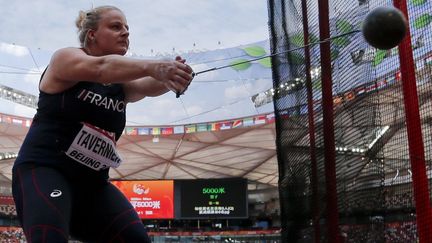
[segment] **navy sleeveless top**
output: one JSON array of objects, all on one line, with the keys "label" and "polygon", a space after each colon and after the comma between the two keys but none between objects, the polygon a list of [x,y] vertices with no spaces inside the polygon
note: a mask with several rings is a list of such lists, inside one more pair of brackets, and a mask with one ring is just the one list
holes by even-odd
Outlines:
[{"label": "navy sleeveless top", "polygon": [[[98,127],[115,134],[115,140],[119,139],[125,126],[125,116],[126,110],[125,95],[123,89],[122,84],[112,84],[106,86],[102,84],[92,82],[82,81],[70,88],[58,94],[50,94],[40,91],[37,112],[34,117],[28,133],[20,149],[15,165],[23,163],[32,163],[38,165],[46,165],[66,169],[70,167],[81,168],[84,170],[92,170],[76,162],[65,155],[65,153],[82,126],[82,122],[88,123],[94,126]],[[101,174],[107,178],[108,176],[108,169],[92,172]]]}]

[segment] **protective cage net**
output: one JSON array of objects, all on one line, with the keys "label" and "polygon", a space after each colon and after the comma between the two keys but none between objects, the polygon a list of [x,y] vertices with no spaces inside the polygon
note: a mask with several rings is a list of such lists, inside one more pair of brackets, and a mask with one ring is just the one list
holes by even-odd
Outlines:
[{"label": "protective cage net", "polygon": [[[424,0],[389,1],[347,0],[328,0],[328,20],[322,21],[324,1],[312,0],[268,0],[271,53],[282,53],[272,57],[272,71],[274,82],[274,100],[276,120],[279,173],[279,185],[281,208],[282,242],[418,242],[421,222],[425,241],[431,240],[432,220],[429,201],[430,195],[429,186],[431,150],[431,103],[432,45],[431,40],[432,2]],[[394,6],[394,4],[406,4],[409,18],[411,45],[412,51],[405,49],[378,50],[367,44],[359,30],[364,19],[371,10],[379,6]],[[419,134],[408,134],[409,129],[405,106],[407,101],[415,101],[416,97],[404,97],[403,80],[406,76],[412,78],[417,96],[419,109],[413,113],[419,117]],[[330,98],[334,108],[323,106],[325,81],[330,79]],[[401,60],[408,60],[412,54],[414,62],[407,65],[413,68],[401,75]],[[320,35],[324,31],[327,24],[330,38],[326,42]],[[411,143],[421,150],[410,154]],[[321,58],[328,58],[330,65],[323,65]],[[416,126],[415,119],[409,118],[410,127]],[[414,176],[425,178],[414,184]],[[418,166],[413,171],[413,162]]]}]

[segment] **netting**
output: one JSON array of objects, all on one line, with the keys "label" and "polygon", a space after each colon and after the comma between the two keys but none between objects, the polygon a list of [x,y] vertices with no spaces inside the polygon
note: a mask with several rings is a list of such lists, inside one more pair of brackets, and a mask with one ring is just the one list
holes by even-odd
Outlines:
[{"label": "netting", "polygon": [[[431,112],[432,38],[431,33],[432,3],[425,0],[370,1],[366,0],[294,0],[268,0],[271,53],[284,53],[272,57],[272,71],[274,83],[274,101],[276,120],[282,236],[282,242],[418,242],[428,242],[432,240],[432,221],[429,194],[430,159],[432,155]],[[406,8],[409,18],[410,34],[400,46],[389,50],[378,50],[367,44],[359,31],[365,17],[372,9],[385,5]]]}]

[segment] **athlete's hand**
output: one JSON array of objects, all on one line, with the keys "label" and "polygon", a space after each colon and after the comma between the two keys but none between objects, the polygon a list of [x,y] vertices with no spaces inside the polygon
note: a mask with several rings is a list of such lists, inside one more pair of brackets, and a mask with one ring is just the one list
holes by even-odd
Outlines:
[{"label": "athlete's hand", "polygon": [[[191,78],[186,86],[186,88],[185,86],[181,92],[176,92],[176,98],[179,98],[179,96],[184,94],[191,82],[194,77],[194,73],[192,69],[192,68],[188,67],[190,68],[190,72]],[[177,55],[175,60],[182,63],[187,65],[188,66],[186,63],[186,60],[179,56],[178,57]]]},{"label": "athlete's hand", "polygon": [[190,83],[193,77],[192,74],[192,68],[186,64],[184,59],[179,56],[177,56],[175,60],[171,61],[172,60],[167,60],[155,62],[154,63],[151,75],[154,78],[160,81],[170,90],[176,93],[181,93],[185,91],[187,87]]}]

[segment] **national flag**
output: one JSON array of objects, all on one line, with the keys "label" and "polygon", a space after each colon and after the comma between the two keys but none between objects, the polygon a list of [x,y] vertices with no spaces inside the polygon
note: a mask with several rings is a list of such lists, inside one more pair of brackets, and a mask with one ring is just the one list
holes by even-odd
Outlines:
[{"label": "national flag", "polygon": [[13,124],[18,125],[23,125],[23,120],[15,118],[13,118],[12,121]]},{"label": "national flag", "polygon": [[174,134],[181,134],[185,132],[184,126],[183,125],[181,126],[175,126],[174,129]]},{"label": "national flag", "polygon": [[220,126],[218,123],[209,123],[208,126],[208,131],[218,131]]},{"label": "national flag", "polygon": [[235,120],[232,125],[232,128],[237,128],[242,126],[243,124],[242,120]]},{"label": "national flag", "polygon": [[[288,112],[288,110],[283,110],[279,112],[279,117],[283,119],[288,119],[290,116]],[[314,107],[316,108],[320,106],[320,105],[318,102]]]},{"label": "national flag", "polygon": [[394,76],[389,76],[386,81],[387,81],[388,84],[393,84],[395,81],[396,80]]},{"label": "national flag", "polygon": [[428,57],[424,59],[426,65],[432,65],[432,55],[430,56],[428,56]]},{"label": "national flag", "polygon": [[137,135],[137,128],[127,127],[126,130],[126,135]]},{"label": "national flag", "polygon": [[150,128],[143,127],[139,127],[141,128],[138,128],[138,135],[150,135]]},{"label": "national flag", "polygon": [[260,116],[254,117],[254,124],[257,125],[261,124],[265,124],[266,120],[265,121],[265,116],[261,115],[263,116]]},{"label": "national flag", "polygon": [[162,135],[170,135],[174,133],[174,131],[173,127],[164,127],[166,128],[162,128]]},{"label": "national flag", "polygon": [[271,123],[275,121],[275,114],[273,113],[268,114],[266,115],[267,123]]},{"label": "national flag", "polygon": [[161,133],[160,128],[158,127],[153,127],[155,128],[151,128],[151,135],[160,135]]},{"label": "national flag", "polygon": [[220,130],[224,130],[231,129],[232,125],[232,122],[228,122],[230,121],[226,122],[221,122],[220,125]]},{"label": "national flag", "polygon": [[377,86],[374,82],[373,84],[371,84],[367,86],[366,85],[366,89],[365,87],[367,93],[372,92],[377,90]]},{"label": "national flag", "polygon": [[197,132],[201,132],[208,131],[207,124],[205,123],[201,123],[203,124],[198,124],[197,127]]},{"label": "national flag", "polygon": [[377,89],[381,89],[386,86],[387,82],[386,84],[386,80],[380,80],[382,81],[378,81],[377,84]]},{"label": "national flag", "polygon": [[244,118],[243,121],[243,126],[245,126],[245,127],[254,125],[254,121],[253,118]]},{"label": "national flag", "polygon": [[355,89],[356,94],[359,95],[365,92],[365,87],[363,86],[360,87]]},{"label": "national flag", "polygon": [[188,133],[192,133],[196,132],[196,125],[194,124],[190,125],[186,125],[185,128],[185,132]]}]

